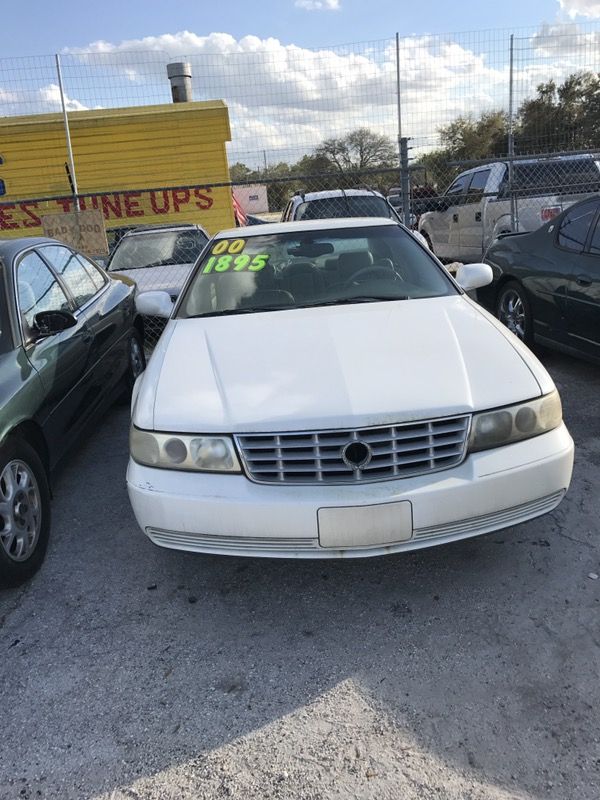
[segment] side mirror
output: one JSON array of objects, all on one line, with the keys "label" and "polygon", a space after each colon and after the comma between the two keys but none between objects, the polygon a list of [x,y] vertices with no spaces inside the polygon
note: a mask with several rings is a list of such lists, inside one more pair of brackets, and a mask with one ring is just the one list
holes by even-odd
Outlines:
[{"label": "side mirror", "polygon": [[456,273],[456,282],[466,291],[471,291],[489,285],[493,280],[493,273],[492,269],[489,265],[481,263],[475,264],[464,264],[459,267]]},{"label": "side mirror", "polygon": [[147,291],[139,294],[136,298],[135,302],[137,311],[142,315],[159,317],[168,319],[171,315],[173,308],[173,303],[169,294],[163,291]]},{"label": "side mirror", "polygon": [[73,327],[77,325],[77,319],[71,312],[60,310],[50,310],[37,313],[34,317],[33,326],[35,334],[40,338],[51,336]]}]

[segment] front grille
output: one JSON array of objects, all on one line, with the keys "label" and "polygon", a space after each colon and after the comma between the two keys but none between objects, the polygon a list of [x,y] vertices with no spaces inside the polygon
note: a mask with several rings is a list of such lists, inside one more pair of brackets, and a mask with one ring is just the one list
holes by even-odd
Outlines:
[{"label": "front grille", "polygon": [[[413,476],[437,471],[458,465],[464,458],[470,416],[457,417],[365,429],[242,435],[236,438],[249,479],[263,483],[349,483],[375,481]],[[370,458],[360,465],[349,463],[349,456],[370,452]],[[346,461],[343,456],[345,448],[357,442],[363,443],[367,448],[355,448],[346,452]]]}]

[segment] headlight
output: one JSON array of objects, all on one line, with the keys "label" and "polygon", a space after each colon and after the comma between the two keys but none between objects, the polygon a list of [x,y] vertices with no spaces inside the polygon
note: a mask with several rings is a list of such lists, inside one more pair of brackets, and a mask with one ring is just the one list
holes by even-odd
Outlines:
[{"label": "headlight", "polygon": [[547,395],[532,401],[492,411],[475,414],[473,416],[468,450],[472,452],[498,447],[530,438],[549,431],[559,426],[562,421],[562,410],[560,398],[557,390]]},{"label": "headlight", "polygon": [[161,433],[142,430],[132,426],[130,430],[130,452],[133,460],[140,464],[157,468],[192,471],[225,472],[240,473],[241,469],[232,440],[228,437]]}]

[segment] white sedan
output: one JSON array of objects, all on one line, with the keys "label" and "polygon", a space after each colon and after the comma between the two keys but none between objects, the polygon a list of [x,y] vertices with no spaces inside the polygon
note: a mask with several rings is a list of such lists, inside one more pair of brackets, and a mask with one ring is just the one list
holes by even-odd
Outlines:
[{"label": "white sedan", "polygon": [[282,557],[324,558],[379,555],[415,549],[483,534],[537,517],[557,507],[570,485],[574,444],[562,420],[560,397],[547,371],[519,340],[464,293],[492,281],[491,269],[484,264],[461,266],[455,282],[432,254],[394,221],[370,218],[284,223],[222,231],[206,247],[175,306],[167,293],[142,293],[137,300],[140,313],[169,317],[165,332],[134,392],[127,481],[130,499],[141,530],[157,545],[195,552]]}]

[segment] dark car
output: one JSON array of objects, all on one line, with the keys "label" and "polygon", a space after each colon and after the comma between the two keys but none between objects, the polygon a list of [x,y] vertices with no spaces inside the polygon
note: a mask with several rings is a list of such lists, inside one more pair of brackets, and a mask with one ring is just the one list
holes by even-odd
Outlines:
[{"label": "dark car", "polygon": [[536,342],[600,362],[600,197],[594,196],[571,206],[535,232],[503,235],[489,247],[483,259],[493,268],[494,283],[477,292],[477,299],[490,310],[528,346]]},{"label": "dark car", "polygon": [[129,278],[112,278],[84,256],[50,238],[26,238],[0,241],[0,585],[15,585],[29,578],[42,564],[50,530],[50,478],[53,468],[78,439],[89,421],[132,387],[134,380],[144,370],[143,330],[134,305],[135,284]]}]

